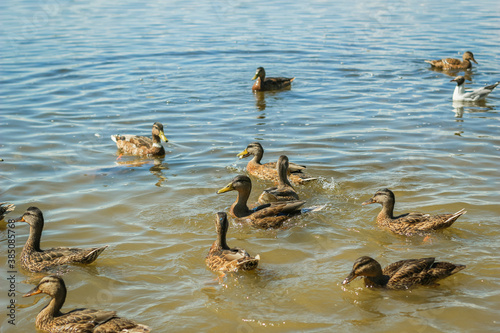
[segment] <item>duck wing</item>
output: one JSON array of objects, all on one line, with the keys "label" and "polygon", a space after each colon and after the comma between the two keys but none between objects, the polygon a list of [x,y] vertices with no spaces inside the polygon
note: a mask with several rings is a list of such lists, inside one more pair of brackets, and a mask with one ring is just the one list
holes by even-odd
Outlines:
[{"label": "duck wing", "polygon": [[387,275],[391,274],[387,286],[393,289],[406,289],[414,285],[418,284],[422,284],[422,275],[431,267],[435,260],[435,258],[431,257],[430,258],[412,259],[403,260],[390,265],[388,267],[384,268],[383,273]]}]

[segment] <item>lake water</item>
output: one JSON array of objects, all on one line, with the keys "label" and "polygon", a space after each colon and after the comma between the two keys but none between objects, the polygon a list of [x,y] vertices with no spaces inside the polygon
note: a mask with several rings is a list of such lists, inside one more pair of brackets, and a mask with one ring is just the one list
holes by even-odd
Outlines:
[{"label": "lake water", "polygon": [[[63,310],[85,307],[111,310],[152,327],[155,332],[403,332],[496,331],[500,330],[500,156],[500,87],[481,104],[453,105],[454,74],[431,70],[424,60],[458,56],[470,49],[479,63],[467,75],[467,87],[478,87],[500,81],[500,6],[498,1],[311,1],[292,3],[283,0],[258,3],[247,1],[111,1],[20,0],[0,3],[1,79],[0,201],[14,202],[18,209],[7,217],[20,216],[29,205],[43,210],[46,222],[41,247],[110,245],[93,265],[70,267],[63,272],[69,291]],[[308,165],[307,172],[320,180],[296,188],[308,205],[326,205],[322,211],[292,219],[283,230],[257,230],[231,223],[227,242],[262,257],[258,271],[229,274],[219,283],[203,261],[215,237],[215,212],[229,209],[236,193],[214,194],[237,174],[244,174],[247,161],[235,156],[254,140],[264,145],[266,163],[285,153],[292,162]],[[440,286],[398,292],[366,289],[360,279],[342,287],[356,257],[369,254],[384,266],[400,259],[434,256],[441,260],[467,265],[467,269],[442,281]],[[375,221],[380,205],[361,206],[378,188],[390,187],[397,196],[396,212],[452,213],[464,207],[468,212],[451,227],[426,239],[421,236],[406,238],[378,228]],[[34,332],[36,316],[49,297],[21,298],[41,276],[19,270],[16,276],[17,304],[15,328],[6,321],[7,273],[3,268],[1,332]],[[161,160],[119,157],[111,134],[149,134],[155,120],[165,125],[167,155]],[[251,80],[258,66],[264,66],[269,76],[295,76],[291,90],[254,95]],[[7,267],[7,224],[0,222],[0,266]],[[27,224],[16,226],[16,250],[19,255],[29,232]],[[253,178],[253,202],[270,183]]]}]

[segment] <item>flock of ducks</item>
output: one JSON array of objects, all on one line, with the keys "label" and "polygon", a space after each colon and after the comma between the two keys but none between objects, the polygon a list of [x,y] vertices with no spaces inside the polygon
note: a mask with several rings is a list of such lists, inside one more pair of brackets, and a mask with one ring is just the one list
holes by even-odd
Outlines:
[{"label": "flock of ducks", "polygon": [[[229,215],[239,222],[261,229],[279,228],[293,216],[321,209],[317,207],[304,208],[305,202],[301,200],[293,186],[317,180],[305,173],[305,166],[289,162],[288,156],[281,155],[277,162],[260,163],[265,151],[259,142],[252,142],[237,156],[241,158],[252,157],[245,168],[250,176],[273,182],[278,185],[264,190],[255,204],[249,206],[248,201],[252,188],[251,178],[243,174],[234,177],[229,184],[217,191],[218,194],[233,191],[237,192],[236,200],[229,209]],[[96,332],[150,332],[150,327],[117,316],[114,311],[78,309],[65,313],[61,312],[67,292],[63,279],[55,274],[43,277],[38,285],[23,297],[44,293],[52,298],[36,317],[36,327],[47,332],[73,332],[77,333]],[[462,270],[466,266],[443,262],[438,262],[433,258],[410,259],[398,261],[384,268],[373,258],[362,256],[356,260],[350,273],[342,283],[346,285],[357,277],[363,277],[366,287],[381,287],[391,289],[406,289],[420,285],[436,285],[438,281]],[[84,249],[76,248],[60,248],[42,249],[40,244],[44,223],[42,211],[36,207],[29,207],[22,216],[9,222],[26,222],[30,228],[29,236],[22,250],[19,261],[22,268],[30,272],[43,272],[60,265],[75,264],[91,264],[108,246]],[[390,189],[381,189],[362,205],[378,203],[383,207],[377,217],[377,224],[397,234],[408,235],[425,233],[449,227],[462,215],[466,213],[464,209],[452,214],[430,215],[415,212],[394,216],[395,195]],[[217,212],[215,221],[216,239],[206,256],[206,264],[210,269],[222,273],[256,269],[259,263],[260,255],[253,257],[243,249],[229,247],[226,240],[229,225],[227,213]],[[154,122],[152,130],[152,138],[133,135],[111,135],[121,153],[142,156],[162,156],[166,153],[160,141],[167,141],[162,123]],[[259,67],[255,73],[253,91],[279,90],[289,87],[294,78],[266,77],[264,68]],[[453,96],[453,100],[474,101],[484,99],[500,82],[469,92],[464,91],[464,76],[459,76],[454,79],[457,85]],[[443,69],[466,70],[471,68],[473,62],[477,64],[472,52],[465,52],[462,61],[450,58],[428,61],[432,66]],[[12,204],[0,203],[0,219],[15,208]]]}]

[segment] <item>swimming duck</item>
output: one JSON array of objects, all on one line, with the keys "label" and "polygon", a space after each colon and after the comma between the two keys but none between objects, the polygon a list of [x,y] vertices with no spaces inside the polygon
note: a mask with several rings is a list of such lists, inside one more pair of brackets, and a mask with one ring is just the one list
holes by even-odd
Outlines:
[{"label": "swimming duck", "polygon": [[449,82],[456,82],[457,84],[454,91],[453,96],[453,101],[463,101],[470,102],[479,101],[485,99],[493,90],[496,87],[500,84],[500,81],[494,84],[473,90],[474,91],[465,92],[465,78],[462,76],[458,76]]},{"label": "swimming duck", "polygon": [[381,265],[371,257],[364,256],[357,259],[354,264],[351,272],[343,282],[343,285],[347,284],[359,276],[364,277],[364,282],[366,287],[378,287],[392,289],[407,289],[414,286],[429,285],[437,286],[437,281],[443,279],[464,269],[466,265],[457,265],[447,262],[436,262],[434,258],[408,259],[399,261],[391,264],[382,270]]},{"label": "swimming duck", "polygon": [[89,264],[96,260],[97,258],[108,246],[106,246],[85,249],[77,248],[54,248],[43,250],[40,247],[40,241],[44,223],[44,219],[41,210],[36,207],[29,207],[21,217],[12,222],[25,222],[29,224],[30,228],[29,236],[24,246],[20,257],[21,267],[32,272],[39,272],[57,266],[61,265],[78,263],[83,264]]},{"label": "swimming duck", "polygon": [[259,197],[258,202],[262,204],[279,201],[290,201],[299,200],[299,196],[288,180],[288,171],[289,161],[287,156],[281,155],[278,160],[276,164],[276,168],[278,173],[278,186],[273,187],[265,189]]},{"label": "swimming duck", "polygon": [[251,80],[256,80],[253,85],[252,88],[253,91],[262,91],[277,90],[285,88],[290,86],[292,81],[296,78],[272,77],[266,78],[266,74],[263,67],[258,67],[254,76]]},{"label": "swimming duck", "polygon": [[380,203],[382,206],[382,210],[377,217],[377,222],[380,226],[385,227],[394,232],[403,235],[409,235],[420,232],[427,232],[446,228],[450,226],[462,215],[466,213],[465,208],[453,214],[447,214],[433,215],[413,212],[400,215],[401,216],[393,217],[393,211],[395,203],[395,197],[393,192],[388,189],[381,189],[375,193],[373,197],[361,204],[366,205],[376,203]]},{"label": "swimming duck", "polygon": [[244,175],[238,175],[228,185],[218,191],[217,194],[223,193],[234,190],[238,192],[237,198],[230,208],[229,213],[240,221],[251,225],[258,228],[280,228],[282,224],[293,216],[301,213],[300,207],[304,205],[306,201],[275,202],[257,206],[251,209],[247,206],[247,202],[250,195],[252,186],[250,178]]},{"label": "swimming duck", "polygon": [[[259,142],[253,142],[248,145],[245,150],[236,155],[241,159],[253,155],[253,158],[247,163],[247,170],[249,174],[261,179],[277,182],[279,181],[278,172],[276,168],[276,163],[272,162],[261,164],[261,160],[265,151]],[[316,178],[311,177],[302,171],[307,167],[293,163],[289,163],[289,172],[288,176],[291,182],[295,184],[301,184],[308,181],[316,180]]]},{"label": "swimming duck", "polygon": [[459,59],[449,58],[438,60],[424,60],[428,63],[434,67],[444,69],[469,69],[473,67],[471,61],[478,64],[473,55],[469,50],[463,54],[463,59],[461,62]]},{"label": "swimming duck", "polygon": [[0,220],[3,220],[5,216],[6,215],[10,212],[14,210],[15,209],[15,205],[13,204],[9,204],[5,202],[1,203],[0,204]]},{"label": "swimming duck", "polygon": [[143,136],[129,135],[111,135],[111,139],[115,142],[120,150],[127,154],[141,156],[162,156],[166,154],[164,148],[161,144],[161,140],[169,142],[164,133],[163,125],[158,122],[154,122],[152,129],[152,139]]},{"label": "swimming duck", "polygon": [[43,278],[37,286],[23,296],[24,298],[42,293],[49,295],[51,299],[47,306],[44,307],[36,317],[36,328],[51,333],[69,332],[76,333],[103,333],[107,332],[124,333],[143,333],[150,332],[150,328],[145,325],[135,323],[134,321],[123,318],[117,317],[115,311],[110,311],[87,309],[75,309],[66,313],[60,311],[65,301],[67,290],[63,280],[60,276],[51,275]]},{"label": "swimming duck", "polygon": [[206,263],[209,268],[215,271],[232,272],[239,270],[251,270],[257,267],[261,256],[251,257],[244,249],[236,248],[231,248],[227,245],[226,236],[229,226],[226,212],[218,212],[216,215],[215,225],[217,234],[217,239],[212,245],[206,258]]}]

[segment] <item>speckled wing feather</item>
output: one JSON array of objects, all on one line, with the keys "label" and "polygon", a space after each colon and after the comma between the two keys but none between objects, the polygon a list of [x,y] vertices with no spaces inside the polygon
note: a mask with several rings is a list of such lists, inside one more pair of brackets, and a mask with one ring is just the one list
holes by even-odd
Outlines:
[{"label": "speckled wing feather", "polygon": [[412,259],[404,260],[392,264],[385,268],[384,267],[383,273],[389,276],[388,272],[392,273],[386,287],[394,289],[404,289],[417,284],[428,284],[432,282],[426,275],[428,270],[436,259],[431,257],[430,258]]},{"label": "speckled wing feather", "polygon": [[209,268],[215,271],[236,271],[239,269],[246,270],[250,270],[256,268],[259,262],[259,258],[254,258],[249,255],[245,250],[238,248],[234,248],[227,250],[217,249],[214,251],[210,250],[209,254],[206,259],[206,262]]},{"label": "speckled wing feather", "polygon": [[41,252],[33,252],[26,256],[21,255],[21,263],[23,268],[33,272],[40,271],[50,267],[67,264],[77,263],[88,264],[96,260],[97,258],[108,246],[102,246],[104,247],[86,249],[74,248],[54,248],[45,250]]},{"label": "speckled wing feather", "polygon": [[49,321],[37,319],[37,327],[50,332],[75,332],[84,333],[88,332],[91,333],[95,332],[94,328],[116,316],[116,312],[112,311],[104,311],[88,309],[76,309],[64,314],[56,317]]}]

